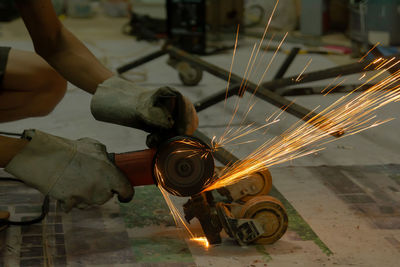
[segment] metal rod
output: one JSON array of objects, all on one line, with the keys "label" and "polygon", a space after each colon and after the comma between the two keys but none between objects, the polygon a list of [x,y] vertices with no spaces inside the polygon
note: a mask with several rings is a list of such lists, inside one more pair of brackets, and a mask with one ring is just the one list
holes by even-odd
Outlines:
[{"label": "metal rod", "polygon": [[147,55],[143,57],[126,64],[118,68],[117,69],[118,74],[121,74],[130,70],[146,63],[162,56],[168,53],[167,52],[163,47],[162,49]]},{"label": "metal rod", "polygon": [[[263,83],[262,82],[262,86],[270,89],[271,90],[276,90],[276,89],[288,86],[293,85],[321,80],[332,78],[342,75],[343,76],[357,73],[362,72],[374,70],[375,65],[367,66],[374,60],[368,60],[366,61],[353,63],[336,67],[314,72],[310,72],[303,75],[301,80],[294,82],[296,80],[297,76],[288,77]],[[400,59],[400,55],[395,55],[396,60]],[[384,57],[387,58],[392,58],[390,57]]]},{"label": "metal rod", "polygon": [[[298,47],[293,47],[283,63],[274,77],[274,80],[279,79],[281,79],[284,75],[294,60],[300,50],[300,48]],[[271,89],[272,91],[274,90],[272,89]]]},{"label": "metal rod", "polygon": [[230,97],[234,95],[237,95],[239,91],[240,85],[231,85],[228,90],[224,89],[214,94],[199,101],[194,104],[194,106],[197,112],[199,112]]}]

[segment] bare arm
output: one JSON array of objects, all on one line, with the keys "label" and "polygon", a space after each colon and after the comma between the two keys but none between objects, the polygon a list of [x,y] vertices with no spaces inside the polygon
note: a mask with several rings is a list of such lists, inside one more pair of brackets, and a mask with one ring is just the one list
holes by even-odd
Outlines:
[{"label": "bare arm", "polygon": [[28,142],[27,140],[20,139],[1,136],[0,137],[0,152],[1,150],[0,157],[0,167],[5,167],[11,160]]},{"label": "bare arm", "polygon": [[97,85],[109,78],[113,75],[111,71],[104,67],[86,47],[83,43],[64,27],[57,17],[51,2],[51,0],[15,0],[18,8],[32,39],[36,52],[41,56],[66,79],[80,88],[92,94],[96,91]]}]

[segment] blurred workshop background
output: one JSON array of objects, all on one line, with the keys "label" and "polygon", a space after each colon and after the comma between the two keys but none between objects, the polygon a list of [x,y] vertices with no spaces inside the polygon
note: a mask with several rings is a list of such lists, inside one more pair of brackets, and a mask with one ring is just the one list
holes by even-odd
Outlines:
[{"label": "blurred workshop background", "polygon": [[[249,134],[247,138],[256,142],[225,148],[237,158],[224,155],[216,156],[216,165],[228,164],[232,159],[242,159],[258,148],[267,140],[278,136],[311,111],[318,112],[361,85],[355,96],[398,69],[392,69],[365,84],[365,78],[379,73],[367,64],[379,58],[398,60],[400,43],[400,0],[279,0],[195,0],[53,0],[54,7],[62,23],[82,41],[104,65],[116,73],[147,88],[174,87],[195,103],[199,117],[199,130],[204,139],[222,136],[233,112],[239,114],[230,124],[235,130],[244,122],[260,127],[268,118],[293,101],[300,106],[291,106],[279,116],[281,120],[259,133]],[[62,213],[51,199],[49,213],[43,221],[29,226],[11,226],[5,231],[0,231],[0,266],[290,266],[398,266],[400,257],[400,103],[396,102],[375,111],[380,119],[395,119],[378,127],[344,138],[327,138],[324,150],[271,167],[272,187],[266,191],[247,183],[236,189],[214,192],[214,202],[244,205],[242,215],[251,212],[251,219],[261,220],[269,231],[281,231],[274,240],[265,242],[241,242],[240,237],[229,236],[226,225],[213,226],[221,237],[220,244],[208,246],[191,240],[182,226],[177,227],[162,195],[156,186],[137,187],[135,197],[130,203],[121,204],[115,198],[102,206]],[[126,127],[95,121],[90,112],[90,95],[68,83],[68,90],[64,98],[49,116],[0,124],[0,131],[21,133],[24,129],[34,128],[71,139],[91,137],[107,145],[109,151],[122,152],[146,149],[146,133]],[[0,210],[9,211],[13,220],[22,220],[40,215],[43,198],[39,192],[12,181],[0,182]],[[0,0],[0,45],[34,52],[31,40],[12,0]],[[259,210],[254,211],[256,200],[247,205],[250,196],[258,190],[272,198],[272,204],[285,208],[257,217]],[[259,83],[256,103],[249,114],[247,103],[252,100],[252,94],[247,92],[240,99],[244,104],[236,111],[235,107],[240,83],[245,82],[251,93]],[[195,213],[189,225],[194,234],[201,237],[206,230],[199,220],[202,215]],[[188,198],[170,197],[181,214]],[[320,93],[332,84],[338,84],[329,94]],[[231,91],[225,93],[228,79],[231,83]],[[0,169],[0,177],[11,177]],[[250,61],[260,48],[257,60]]]}]

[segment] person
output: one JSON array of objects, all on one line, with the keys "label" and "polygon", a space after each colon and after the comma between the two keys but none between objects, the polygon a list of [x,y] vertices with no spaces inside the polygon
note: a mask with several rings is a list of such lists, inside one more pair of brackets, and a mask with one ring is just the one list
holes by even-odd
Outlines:
[{"label": "person", "polygon": [[[158,140],[157,136],[164,136],[165,131],[169,134],[192,134],[198,126],[198,119],[192,103],[174,89],[167,87],[151,90],[139,87],[132,83],[116,76],[98,61],[82,42],[63,26],[56,15],[51,0],[14,0],[33,42],[35,53],[0,47],[0,122],[13,121],[29,117],[44,116],[50,113],[63,97],[66,91],[66,80],[93,95],[91,102],[91,112],[97,120],[109,122],[141,129],[150,133],[151,140]],[[20,139],[0,136],[0,166],[26,184],[58,200],[64,210],[68,211],[74,207],[82,208],[96,204],[103,204],[116,193],[120,201],[131,201],[134,192],[127,179],[108,159],[106,147],[98,141],[88,138],[70,140],[33,129],[25,131]]]}]

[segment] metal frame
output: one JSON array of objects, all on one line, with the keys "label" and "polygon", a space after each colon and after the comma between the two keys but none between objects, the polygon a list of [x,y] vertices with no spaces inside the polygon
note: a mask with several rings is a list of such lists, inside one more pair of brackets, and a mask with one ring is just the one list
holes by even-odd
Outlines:
[{"label": "metal frame", "polygon": [[[117,71],[120,74],[160,57],[168,54],[172,59],[189,63],[193,67],[198,68],[226,81],[230,80],[231,85],[228,89],[224,88],[214,94],[194,103],[195,109],[199,112],[222,101],[227,97],[236,95],[240,97],[245,93],[239,89],[244,78],[203,60],[182,50],[170,45],[164,45],[161,49],[118,68]],[[290,54],[289,54],[272,81],[262,83],[260,86],[247,80],[247,91],[285,111],[307,122],[317,114],[302,106],[292,102],[274,91],[294,84],[295,76],[286,78],[282,78],[285,73],[299,52],[298,48],[293,48]],[[295,83],[298,84],[326,79],[336,77],[339,75],[347,75],[374,70],[374,66],[371,64],[373,60],[366,60],[362,62],[358,62],[319,71],[311,72],[304,74],[301,80]],[[216,154],[216,158],[222,163],[226,164],[239,160],[235,156],[221,148]],[[196,131],[195,135],[204,141],[209,143],[210,139],[200,131]],[[332,136],[338,137],[345,133],[333,133]],[[400,55],[394,55],[395,58],[400,59]]]}]

